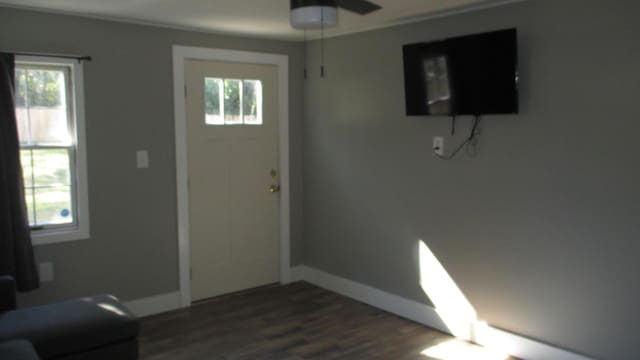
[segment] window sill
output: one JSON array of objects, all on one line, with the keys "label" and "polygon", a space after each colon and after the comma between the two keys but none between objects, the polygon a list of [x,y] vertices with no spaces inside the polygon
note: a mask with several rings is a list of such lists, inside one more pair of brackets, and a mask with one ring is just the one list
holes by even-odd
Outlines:
[{"label": "window sill", "polygon": [[89,238],[89,229],[77,228],[69,228],[65,229],[45,230],[35,230],[31,232],[32,244],[36,246],[54,244],[81,240],[85,240]]}]

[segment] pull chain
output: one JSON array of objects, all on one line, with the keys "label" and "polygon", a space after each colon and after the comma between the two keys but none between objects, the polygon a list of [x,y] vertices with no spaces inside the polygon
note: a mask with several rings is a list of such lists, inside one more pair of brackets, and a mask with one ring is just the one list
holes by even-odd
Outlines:
[{"label": "pull chain", "polygon": [[321,70],[320,68],[321,77],[324,78],[324,27],[324,7],[322,7],[321,10]]},{"label": "pull chain", "polygon": [[304,30],[303,53],[303,73],[304,79],[307,79],[307,33],[306,27]]}]

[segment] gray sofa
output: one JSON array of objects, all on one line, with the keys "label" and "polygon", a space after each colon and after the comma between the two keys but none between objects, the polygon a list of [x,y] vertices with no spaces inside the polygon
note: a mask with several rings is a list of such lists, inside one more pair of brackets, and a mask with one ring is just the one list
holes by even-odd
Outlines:
[{"label": "gray sofa", "polygon": [[38,355],[32,345],[32,344],[27,341],[23,340],[12,340],[0,344],[0,359],[13,360],[38,360],[40,359]]},{"label": "gray sofa", "polygon": [[113,296],[105,295],[77,299],[46,305],[20,309],[16,309],[16,296],[14,280],[9,277],[0,277],[0,359],[27,360],[31,359],[82,360],[105,360],[109,359],[130,360],[138,360],[138,349],[137,338],[139,331],[139,323],[135,316]]}]

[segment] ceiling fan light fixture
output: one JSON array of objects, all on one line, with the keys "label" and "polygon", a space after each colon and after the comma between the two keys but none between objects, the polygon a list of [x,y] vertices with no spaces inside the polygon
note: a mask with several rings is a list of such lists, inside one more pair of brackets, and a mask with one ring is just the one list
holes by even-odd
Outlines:
[{"label": "ceiling fan light fixture", "polygon": [[290,18],[291,26],[296,29],[315,29],[331,27],[337,25],[338,16],[337,13],[337,6],[318,5],[316,6],[304,6],[293,8],[291,9]]}]

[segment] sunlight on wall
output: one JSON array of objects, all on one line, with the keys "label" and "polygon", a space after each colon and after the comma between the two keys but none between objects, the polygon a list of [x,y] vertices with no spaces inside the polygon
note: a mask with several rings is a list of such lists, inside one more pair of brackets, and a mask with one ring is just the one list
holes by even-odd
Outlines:
[{"label": "sunlight on wall", "polygon": [[476,312],[464,295],[424,241],[420,241],[419,247],[420,271],[420,282],[423,290],[432,302],[438,314],[449,329],[456,337],[468,340],[473,340],[473,324],[477,318]]},{"label": "sunlight on wall", "polygon": [[506,360],[509,356],[505,354],[490,350],[490,349],[467,343],[459,340],[450,340],[429,348],[423,351],[422,355],[442,360]]},{"label": "sunlight on wall", "polygon": [[[420,282],[422,288],[433,304],[437,313],[450,331],[457,338],[474,342],[485,347],[480,349],[486,351],[482,354],[474,354],[469,352],[481,350],[467,348],[472,345],[456,340],[440,344],[429,348],[423,351],[424,355],[444,360],[471,359],[479,359],[494,360],[507,358],[508,354],[512,354],[514,349],[512,344],[505,340],[501,334],[485,322],[478,321],[476,312],[474,308],[436,257],[423,240],[419,240]],[[464,347],[459,344],[468,345]]]}]

